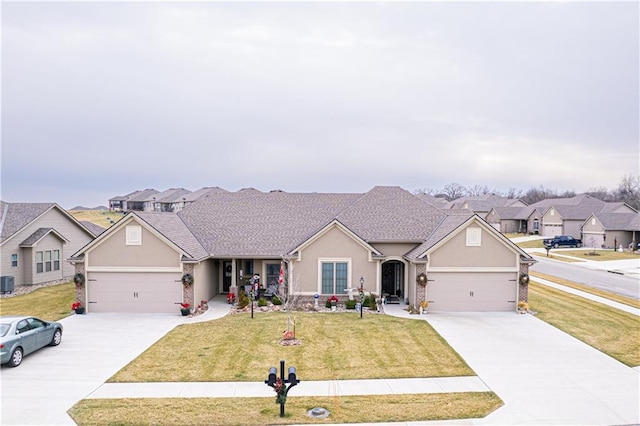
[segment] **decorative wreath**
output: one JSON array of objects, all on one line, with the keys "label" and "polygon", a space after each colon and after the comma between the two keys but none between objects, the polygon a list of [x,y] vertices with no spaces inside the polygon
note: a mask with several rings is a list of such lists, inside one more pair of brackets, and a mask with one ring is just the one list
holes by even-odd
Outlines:
[{"label": "decorative wreath", "polygon": [[520,283],[523,285],[528,285],[530,279],[528,274],[523,272],[520,275]]},{"label": "decorative wreath", "polygon": [[427,282],[427,277],[425,273],[420,273],[416,278],[416,282],[420,285],[425,286]]},{"label": "decorative wreath", "polygon": [[227,265],[226,268],[226,272],[230,273],[231,271],[232,273],[232,267],[231,265]]},{"label": "decorative wreath", "polygon": [[81,273],[76,273],[74,276],[73,280],[76,286],[80,286],[84,284],[85,280],[85,276]]},{"label": "decorative wreath", "polygon": [[188,287],[192,285],[194,281],[193,277],[191,274],[187,273],[183,275],[181,280],[183,285],[186,287]]}]

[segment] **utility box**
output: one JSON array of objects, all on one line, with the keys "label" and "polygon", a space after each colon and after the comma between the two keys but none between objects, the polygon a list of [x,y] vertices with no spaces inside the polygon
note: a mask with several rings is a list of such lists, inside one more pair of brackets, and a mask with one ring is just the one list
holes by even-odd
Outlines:
[{"label": "utility box", "polygon": [[1,276],[0,279],[0,292],[4,294],[7,293],[12,293],[14,290],[14,276]]}]

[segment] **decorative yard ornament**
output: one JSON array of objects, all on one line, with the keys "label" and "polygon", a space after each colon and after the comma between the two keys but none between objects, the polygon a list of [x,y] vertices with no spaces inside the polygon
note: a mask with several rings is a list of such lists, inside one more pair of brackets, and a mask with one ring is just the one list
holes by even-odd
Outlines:
[{"label": "decorative yard ornament", "polygon": [[420,285],[425,286],[427,283],[427,277],[425,273],[420,273],[416,278],[416,282]]}]

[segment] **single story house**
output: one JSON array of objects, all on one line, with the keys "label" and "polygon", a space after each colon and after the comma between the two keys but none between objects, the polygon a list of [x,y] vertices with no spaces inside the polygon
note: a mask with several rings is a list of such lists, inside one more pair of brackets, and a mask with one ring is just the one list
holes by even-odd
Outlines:
[{"label": "single story house", "polygon": [[[332,295],[344,299],[361,285],[366,293],[398,297],[402,302],[414,305],[428,299],[431,311],[516,311],[518,300],[527,300],[527,279],[520,279],[534,260],[480,217],[466,210],[445,211],[434,208],[417,196],[401,188],[377,186],[365,193],[289,193],[281,191],[263,192],[251,188],[235,192],[214,192],[177,213],[131,212],[73,255],[70,260],[84,279],[77,284],[77,297],[85,302],[88,312],[178,312],[180,302],[192,304],[246,286],[254,275],[259,275],[261,288],[275,286],[280,294],[298,301],[312,300],[317,293],[323,300]],[[284,282],[279,283],[281,267],[284,272]]]},{"label": "single story house", "polygon": [[0,201],[0,267],[4,281],[8,279],[16,286],[47,283],[71,278],[75,272],[75,268],[65,260],[95,238],[94,228],[88,228],[55,203],[9,203]]},{"label": "single story house", "polygon": [[583,245],[587,247],[603,248],[636,247],[638,243],[640,235],[640,213],[595,213],[589,216],[582,226],[583,238]]}]

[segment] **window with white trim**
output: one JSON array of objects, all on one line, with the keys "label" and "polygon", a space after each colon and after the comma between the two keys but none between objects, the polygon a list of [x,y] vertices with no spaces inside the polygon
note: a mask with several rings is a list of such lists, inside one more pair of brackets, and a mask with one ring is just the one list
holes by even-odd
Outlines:
[{"label": "window with white trim", "polygon": [[60,270],[60,250],[48,250],[46,251],[36,251],[36,273],[40,273],[47,272],[56,271]]},{"label": "window with white trim", "polygon": [[12,254],[11,257],[11,266],[13,267],[17,267],[18,265],[18,254]]},{"label": "window with white trim", "polygon": [[336,261],[321,261],[321,294],[344,294],[348,284],[348,279],[349,273],[348,262]]},{"label": "window with white trim", "polygon": [[481,246],[481,228],[467,228],[466,231],[466,246],[478,247]]},{"label": "window with white trim", "polygon": [[126,226],[126,245],[142,245],[142,235],[141,226]]}]

